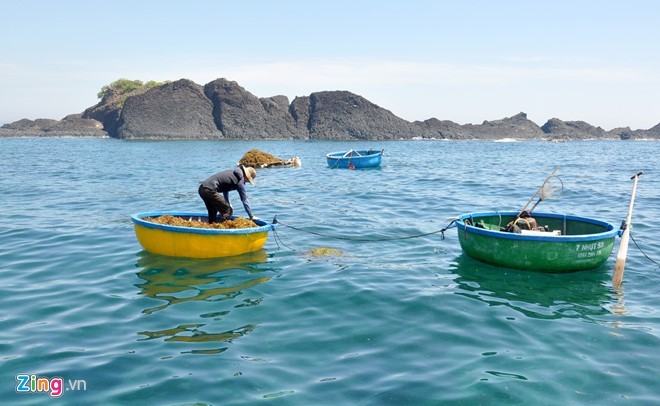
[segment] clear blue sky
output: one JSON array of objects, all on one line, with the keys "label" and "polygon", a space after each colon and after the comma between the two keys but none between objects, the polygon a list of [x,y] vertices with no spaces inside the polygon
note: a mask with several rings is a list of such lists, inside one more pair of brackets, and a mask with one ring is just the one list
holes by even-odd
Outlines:
[{"label": "clear blue sky", "polygon": [[644,130],[660,123],[660,1],[559,0],[547,1],[391,1],[383,0],[273,1],[193,1],[0,0],[0,124],[27,118],[63,118],[66,114],[79,113],[98,102],[96,95],[101,87],[120,78],[161,81],[187,78],[201,85],[222,77],[233,80],[260,98],[283,94],[291,99],[322,90],[349,90],[410,121],[434,117],[463,124],[509,117],[522,111],[540,126],[553,116],[565,120],[583,120],[606,129],[623,126]]}]

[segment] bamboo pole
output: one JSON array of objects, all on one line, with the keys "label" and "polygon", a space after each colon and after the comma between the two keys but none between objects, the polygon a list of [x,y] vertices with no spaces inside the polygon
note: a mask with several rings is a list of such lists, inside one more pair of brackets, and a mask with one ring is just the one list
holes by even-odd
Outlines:
[{"label": "bamboo pole", "polygon": [[631,225],[631,220],[635,197],[638,180],[639,176],[644,172],[640,172],[630,178],[634,180],[634,182],[630,202],[625,224],[625,229],[624,229],[619,248],[615,265],[615,271],[612,280],[612,285],[614,288],[618,288],[622,282],[627,256]]}]

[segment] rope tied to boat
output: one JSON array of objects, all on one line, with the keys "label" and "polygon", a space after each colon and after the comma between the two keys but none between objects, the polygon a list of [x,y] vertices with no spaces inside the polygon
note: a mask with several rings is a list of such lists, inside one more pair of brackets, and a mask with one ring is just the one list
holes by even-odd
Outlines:
[{"label": "rope tied to boat", "polygon": [[660,267],[660,263],[659,263],[648,256],[641,248],[636,241],[631,232],[630,237],[630,238],[633,242],[642,255],[648,259],[650,261]]},{"label": "rope tied to boat", "polygon": [[[297,252],[297,250],[296,250],[291,247],[290,247],[283,242],[281,238],[277,232],[276,227],[273,227],[272,230],[274,235],[274,239],[276,243],[278,250],[280,250],[280,243],[285,247],[292,251]],[[273,224],[277,224],[277,222],[276,217],[273,222]]]},{"label": "rope tied to boat", "polygon": [[637,243],[631,233],[630,236],[630,237],[633,242],[638,249],[642,254],[645,257],[650,261],[659,266],[660,268],[660,263],[659,263],[648,256],[641,248]]},{"label": "rope tied to boat", "polygon": [[[633,236],[631,232],[629,235],[631,239],[637,248],[643,256],[653,263],[659,266],[660,268],[660,263],[649,257],[642,249],[636,241]],[[620,228],[621,234],[628,226],[626,220],[623,220],[621,224]]]},{"label": "rope tied to boat", "polygon": [[[419,234],[396,237],[370,238],[366,238],[342,236],[332,235],[304,229],[290,225],[285,224],[278,220],[276,215],[273,220],[273,224],[277,224],[294,230],[311,234],[327,238],[342,240],[362,242],[380,242],[401,240],[417,238],[423,237],[436,234],[441,234],[441,239],[445,240],[444,232],[453,226],[456,220],[457,219],[452,220],[445,228],[438,230]],[[276,242],[278,237],[276,233]]]}]

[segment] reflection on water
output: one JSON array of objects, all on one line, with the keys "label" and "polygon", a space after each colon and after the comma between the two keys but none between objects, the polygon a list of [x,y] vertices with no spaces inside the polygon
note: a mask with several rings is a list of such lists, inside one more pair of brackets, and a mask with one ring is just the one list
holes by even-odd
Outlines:
[{"label": "reflection on water", "polygon": [[153,254],[143,251],[138,254],[139,258],[136,266],[144,269],[136,275],[147,282],[135,286],[141,288],[141,293],[152,298],[165,301],[162,305],[143,311],[148,314],[179,303],[202,300],[213,301],[232,299],[240,295],[243,290],[269,280],[269,277],[252,277],[252,274],[264,272],[257,265],[267,261],[266,251],[262,250],[238,256],[210,259],[172,258]]},{"label": "reflection on water", "polygon": [[609,278],[604,266],[594,270],[563,274],[535,272],[495,267],[475,260],[461,253],[449,269],[457,275],[454,281],[459,285],[456,294],[479,300],[493,306],[507,306],[529,317],[545,319],[572,318],[588,318],[592,316],[609,314],[608,308],[611,298],[607,285]]},{"label": "reflection on water", "polygon": [[612,297],[616,301],[610,308],[611,312],[619,316],[623,316],[627,314],[627,310],[625,304],[623,286],[619,286],[614,289],[614,293]]},{"label": "reflection on water", "polygon": [[[263,276],[264,270],[263,264],[268,260],[264,249],[239,256],[211,259],[198,259],[166,257],[143,251],[138,254],[137,267],[142,269],[136,275],[146,282],[134,285],[140,289],[141,294],[163,303],[142,311],[147,315],[152,315],[178,304],[189,302],[221,302],[228,301],[227,305],[233,309],[258,306],[263,298],[240,298],[246,290],[269,280],[270,276]],[[227,309],[202,313],[198,317],[208,322],[202,323],[189,322],[180,324],[175,327],[152,331],[142,331],[137,333],[145,337],[138,341],[162,339],[167,342],[201,343],[214,342],[230,342],[255,330],[258,326],[254,324],[245,324],[228,330],[213,326],[232,311]],[[212,349],[194,350],[185,353],[204,354],[215,354],[225,351],[226,347]]]}]

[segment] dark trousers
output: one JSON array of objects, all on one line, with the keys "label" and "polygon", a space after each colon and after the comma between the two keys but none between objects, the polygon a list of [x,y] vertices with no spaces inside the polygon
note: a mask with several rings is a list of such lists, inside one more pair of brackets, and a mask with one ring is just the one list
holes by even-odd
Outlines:
[{"label": "dark trousers", "polygon": [[233,209],[224,198],[223,194],[200,185],[198,192],[205,204],[208,213],[209,223],[213,223],[216,222],[216,213],[220,213],[222,220],[226,219],[233,214]]}]

